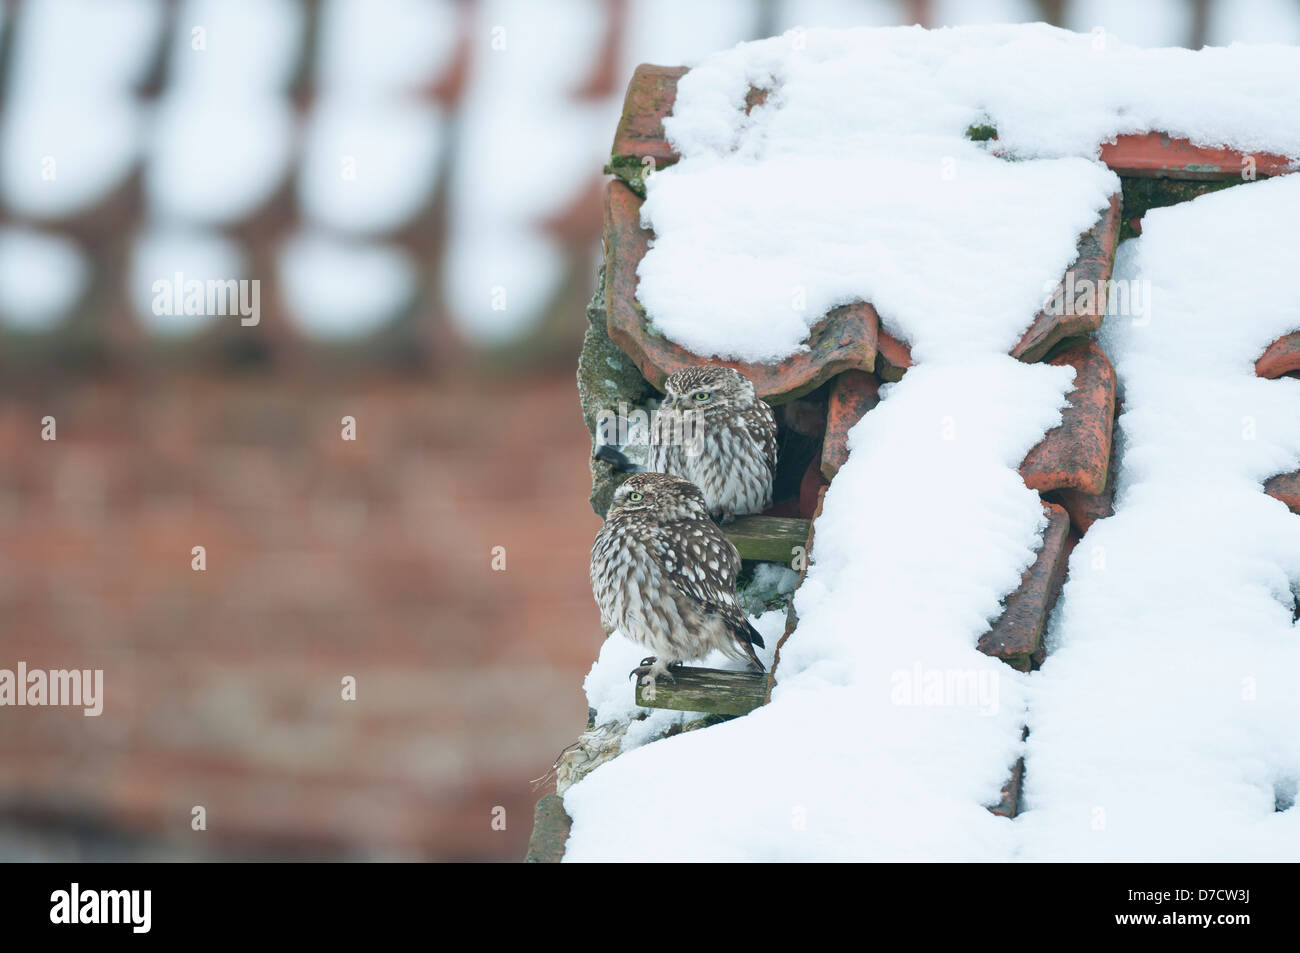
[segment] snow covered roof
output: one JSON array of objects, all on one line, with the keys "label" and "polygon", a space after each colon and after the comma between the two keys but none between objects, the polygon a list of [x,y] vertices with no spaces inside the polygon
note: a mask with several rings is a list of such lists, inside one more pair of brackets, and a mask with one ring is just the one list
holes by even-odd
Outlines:
[{"label": "snow covered roof", "polygon": [[[618,754],[561,792],[573,825],[565,859],[1140,859],[1293,857],[1300,846],[1300,816],[1293,808],[1300,771],[1300,704],[1285,676],[1300,664],[1300,520],[1283,505],[1300,468],[1300,298],[1288,276],[1300,203],[1300,115],[1293,77],[1300,50],[1272,47],[1198,51],[1146,50],[1039,26],[958,30],[797,31],[714,55],[691,71],[643,66],[633,78],[612,159],[606,234],[608,331],[654,385],[680,362],[715,357],[754,371],[769,398],[784,399],[830,380],[821,470],[832,477],[813,526],[815,544],[790,612],[755,616],[756,628],[778,646],[769,703],[734,721],[665,738],[687,715],[635,708],[625,674],[644,651],[615,632],[585,682],[596,731],[616,740]],[[1187,182],[1155,197],[1135,181]]]}]

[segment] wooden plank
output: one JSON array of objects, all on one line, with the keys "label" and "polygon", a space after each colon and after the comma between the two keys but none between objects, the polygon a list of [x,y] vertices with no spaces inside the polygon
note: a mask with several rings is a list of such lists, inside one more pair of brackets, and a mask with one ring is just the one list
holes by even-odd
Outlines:
[{"label": "wooden plank", "polygon": [[791,565],[807,541],[810,525],[810,520],[783,517],[743,516],[722,528],[739,552],[742,559],[780,563]]},{"label": "wooden plank", "polygon": [[660,677],[653,687],[637,684],[635,690],[635,704],[644,707],[728,715],[743,715],[763,705],[767,690],[767,675],[763,673],[685,667],[673,670],[676,683]]}]

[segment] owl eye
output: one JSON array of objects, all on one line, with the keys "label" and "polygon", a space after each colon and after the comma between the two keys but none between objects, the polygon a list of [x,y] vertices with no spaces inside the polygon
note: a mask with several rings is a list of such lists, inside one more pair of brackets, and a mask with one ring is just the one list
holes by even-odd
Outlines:
[{"label": "owl eye", "polygon": [[707,401],[711,396],[710,392],[703,390],[695,392],[692,396],[695,401],[700,402]]},{"label": "owl eye", "polygon": [[628,500],[632,502],[640,502],[645,497],[641,492],[633,491],[628,494]]}]

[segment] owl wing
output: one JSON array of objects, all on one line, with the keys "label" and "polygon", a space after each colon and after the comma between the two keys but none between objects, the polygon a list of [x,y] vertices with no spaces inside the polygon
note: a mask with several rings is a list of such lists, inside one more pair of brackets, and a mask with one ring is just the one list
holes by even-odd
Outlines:
[{"label": "owl wing", "polygon": [[666,577],[678,591],[698,604],[703,611],[715,611],[726,608],[740,609],[735,594],[735,585],[741,566],[740,558],[734,546],[710,519],[667,522],[659,526],[653,537],[652,554]]},{"label": "owl wing", "polygon": [[770,470],[775,474],[778,454],[777,426],[772,409],[766,402],[757,399],[741,413],[742,423],[751,438],[763,451]]},{"label": "owl wing", "polygon": [[751,625],[735,594],[736,581],[741,568],[741,561],[735,546],[710,519],[666,523],[657,528],[651,549],[652,554],[665,576],[679,592],[697,604],[702,612],[721,614],[734,635],[761,670],[762,666],[751,645],[764,646],[763,639]]}]

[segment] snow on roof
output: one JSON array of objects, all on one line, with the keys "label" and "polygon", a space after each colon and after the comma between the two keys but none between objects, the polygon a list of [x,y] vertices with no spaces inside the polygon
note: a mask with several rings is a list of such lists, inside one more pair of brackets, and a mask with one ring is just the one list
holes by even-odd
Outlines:
[{"label": "snow on roof", "polygon": [[[1300,49],[1281,47],[1140,51],[1104,34],[1083,36],[1036,24],[927,31],[916,28],[797,31],[718,54],[683,76],[664,128],[683,159],[648,178],[642,224],[655,231],[655,243],[640,265],[638,297],[651,321],[668,338],[703,356],[774,362],[796,352],[812,324],[832,308],[858,299],[872,302],[888,329],[925,351],[971,345],[970,334],[997,340],[1005,352],[1032,319],[1044,289],[1073,259],[1075,240],[1095,219],[1119,181],[1094,161],[1099,145],[1120,134],[1159,130],[1203,144],[1300,156],[1300,90],[1285,79],[1300,73]],[[977,123],[996,126],[999,152],[1024,160],[1010,165],[962,134]],[[765,102],[745,111],[750,87],[769,90]]]},{"label": "snow on roof", "polygon": [[1300,632],[1292,616],[1300,590],[1300,519],[1260,490],[1265,478],[1300,466],[1300,380],[1256,378],[1254,360],[1274,338],[1300,327],[1300,293],[1285,275],[1295,258],[1294,222],[1300,213],[1300,177],[1290,176],[1243,186],[1147,213],[1142,236],[1123,245],[1116,275],[1150,282],[1154,310],[1149,323],[1111,317],[1103,327],[1104,342],[1123,383],[1122,447],[1115,516],[1094,525],[1074,555],[1050,654],[1033,688],[1021,852],[1028,859],[1292,860],[1300,849],[1300,812],[1285,808],[1300,777],[1300,704],[1292,676],[1300,667]]},{"label": "snow on roof", "polygon": [[[1260,490],[1263,479],[1300,465],[1300,382],[1256,379],[1253,363],[1273,339],[1300,326],[1300,296],[1287,284],[1300,177],[1252,183],[1149,214],[1150,228],[1125,248],[1123,278],[1149,286],[1144,311],[1107,318],[1126,396],[1116,515],[1097,521],[1075,553],[1052,633],[1055,652],[1038,673],[1017,672],[975,648],[1043,544],[1044,506],[1016,469],[1061,417],[1076,371],[1069,365],[1021,363],[1007,354],[1118,184],[1095,159],[1098,144],[1121,132],[1167,131],[1203,143],[1300,155],[1295,50],[1144,51],[1040,26],[954,30],[810,31],[743,46],[711,58],[683,78],[668,131],[684,159],[648,178],[644,219],[656,232],[637,291],[656,327],[703,352],[778,359],[797,351],[808,320],[857,295],[912,344],[915,364],[848,433],[849,454],[825,495],[811,567],[793,602],[799,624],[783,648],[770,703],[740,719],[646,744],[672,716],[658,712],[624,736],[623,753],[563,792],[572,823],[567,860],[930,860],[1293,856],[1300,847],[1300,814],[1284,811],[1300,776],[1300,703],[1284,682],[1300,661],[1293,611],[1300,584],[1300,522]],[[627,671],[642,651],[613,635],[586,681],[598,721],[631,717]],[[1027,812],[1015,820],[990,814],[1013,762],[1027,752]],[[963,135],[972,122],[994,122],[1006,161],[984,152]],[[745,111],[750,86],[770,87],[766,103]],[[809,314],[790,307],[797,287]]]}]

